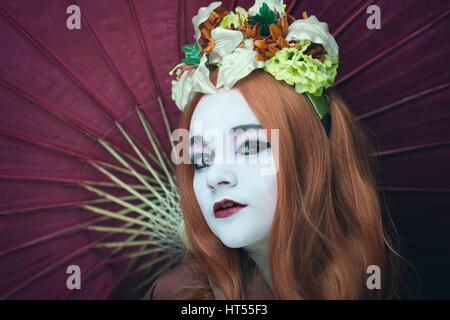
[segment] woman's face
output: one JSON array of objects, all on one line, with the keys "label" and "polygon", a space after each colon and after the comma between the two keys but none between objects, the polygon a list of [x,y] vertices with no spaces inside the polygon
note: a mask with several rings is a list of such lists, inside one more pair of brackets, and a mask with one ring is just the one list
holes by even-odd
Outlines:
[{"label": "woman's face", "polygon": [[271,146],[268,143],[266,130],[262,129],[258,120],[238,89],[227,91],[222,89],[213,95],[204,95],[199,102],[192,116],[189,132],[191,145],[190,150],[191,161],[195,167],[195,173],[193,183],[193,189],[205,219],[212,232],[227,246],[233,248],[239,248],[253,245],[267,238],[274,217],[277,195],[275,161]]}]

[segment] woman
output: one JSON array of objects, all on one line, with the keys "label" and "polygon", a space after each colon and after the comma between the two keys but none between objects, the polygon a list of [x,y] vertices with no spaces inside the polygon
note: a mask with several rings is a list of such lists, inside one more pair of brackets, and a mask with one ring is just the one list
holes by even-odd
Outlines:
[{"label": "woman", "polygon": [[[255,63],[242,75],[241,68],[235,69],[236,76],[228,87],[220,68],[226,68],[227,59],[225,54],[220,64],[208,66],[209,84],[202,79],[203,87],[190,94],[180,121],[180,128],[189,130],[189,138],[180,142],[192,161],[177,165],[177,179],[185,225],[186,257],[182,264],[163,275],[154,284],[146,297],[154,299],[191,298],[242,299],[340,299],[389,298],[396,294],[397,260],[384,229],[370,156],[371,150],[369,142],[340,97],[335,92],[321,93],[331,85],[333,78],[317,90],[300,92],[299,88],[314,87],[314,83],[295,85],[277,75],[276,70],[266,63],[264,70]],[[220,37],[201,39],[205,34],[200,23],[201,34],[199,44],[210,62],[215,52],[207,50],[213,42],[217,48]],[[301,50],[322,63],[324,58],[317,54],[317,43],[307,42]],[[209,18],[223,19],[224,13],[216,6],[210,6]],[[319,50],[329,54],[333,49],[333,45],[319,39]],[[379,278],[372,283],[368,271],[374,268],[380,272]],[[275,2],[263,1],[276,12]],[[299,46],[289,42],[286,52]],[[200,77],[199,73],[189,71],[193,79]],[[239,48],[245,49],[247,45],[242,42]],[[202,60],[196,70],[202,70]],[[276,14],[282,20],[283,14]]]}]

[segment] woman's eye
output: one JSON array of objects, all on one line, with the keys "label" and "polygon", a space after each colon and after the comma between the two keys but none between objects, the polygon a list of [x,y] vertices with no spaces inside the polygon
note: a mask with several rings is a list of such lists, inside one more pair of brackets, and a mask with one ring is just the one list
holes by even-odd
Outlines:
[{"label": "woman's eye", "polygon": [[236,154],[241,155],[249,155],[256,154],[268,148],[270,148],[270,146],[269,142],[257,140],[246,140],[239,146],[236,152]]},{"label": "woman's eye", "polygon": [[194,164],[195,170],[199,170],[204,168],[207,167],[212,164],[213,158],[214,157],[210,154],[202,153],[200,154],[194,155],[192,158],[192,163]]}]

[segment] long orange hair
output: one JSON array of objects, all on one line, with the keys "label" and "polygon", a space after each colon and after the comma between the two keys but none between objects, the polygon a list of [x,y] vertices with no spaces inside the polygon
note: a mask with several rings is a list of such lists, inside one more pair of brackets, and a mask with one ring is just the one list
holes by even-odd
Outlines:
[{"label": "long orange hair", "polygon": [[[385,232],[373,172],[372,150],[367,138],[340,97],[334,92],[330,92],[331,130],[328,135],[310,103],[290,86],[261,70],[256,70],[233,87],[239,89],[264,129],[279,129],[278,167],[277,178],[277,201],[276,210],[268,241],[268,255],[275,298],[283,299],[339,299],[388,298],[392,296],[397,260]],[[185,224],[185,232],[190,264],[203,281],[190,291],[190,298],[213,298],[206,279],[212,280],[223,292],[228,299],[245,299],[248,274],[243,270],[245,258],[241,250],[228,248],[212,233],[203,217],[192,187],[194,170],[191,164],[179,164],[176,172]],[[382,283],[381,290],[367,290],[366,281],[369,276],[366,272],[369,265],[380,266]],[[180,121],[180,128],[188,129],[193,112],[202,94],[197,93],[182,115]],[[213,71],[210,78],[215,84],[217,77],[217,72]]]}]

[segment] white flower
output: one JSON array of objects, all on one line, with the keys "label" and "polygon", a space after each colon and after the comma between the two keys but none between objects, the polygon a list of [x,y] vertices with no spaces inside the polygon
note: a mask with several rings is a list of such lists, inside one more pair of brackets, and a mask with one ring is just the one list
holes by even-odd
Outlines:
[{"label": "white flower", "polygon": [[177,106],[183,112],[185,107],[194,94],[194,90],[192,88],[192,81],[193,71],[185,71],[178,80],[172,82],[172,98]]},{"label": "white flower", "polygon": [[199,26],[208,19],[211,12],[221,6],[222,2],[213,2],[207,7],[201,7],[198,11],[197,15],[193,17],[192,22],[194,27],[195,33],[194,37],[197,42],[200,39],[201,35],[200,31]]},{"label": "white flower", "polygon": [[264,3],[266,3],[270,9],[275,11],[281,14],[285,11],[284,10],[283,0],[256,0],[254,5],[248,10],[249,15],[253,16],[257,14]]},{"label": "white flower", "polygon": [[209,70],[206,65],[207,59],[207,55],[203,55],[197,68],[193,70],[188,70],[184,71],[180,78],[176,81],[172,81],[172,98],[175,102],[178,108],[183,111],[187,104],[192,98],[195,92],[200,92],[208,94],[214,94],[218,91],[210,80],[209,74]]},{"label": "white flower", "polygon": [[211,33],[211,37],[215,44],[212,50],[209,54],[209,63],[214,64],[222,61],[225,56],[233,51],[243,40],[243,33],[240,31],[224,29],[225,28],[216,27]]},{"label": "white flower", "polygon": [[338,55],[338,46],[333,36],[329,33],[328,26],[326,23],[318,21],[318,19],[313,15],[306,19],[301,19],[297,20],[290,25],[288,29],[288,33],[286,37],[286,41],[299,40],[309,40],[317,44],[322,44],[324,48],[329,55]]},{"label": "white flower", "polygon": [[209,94],[214,94],[218,91],[210,80],[209,71],[208,67],[206,65],[207,60],[207,56],[208,55],[204,54],[201,59],[200,63],[193,73],[192,80],[192,86],[194,91]]},{"label": "white flower", "polygon": [[219,88],[223,86],[227,90],[231,90],[231,89],[237,81],[245,77],[253,71],[253,70],[264,67],[264,62],[256,60],[257,52],[253,50],[253,39],[247,39],[244,43],[244,48],[237,48],[231,53],[227,55],[223,58],[222,64],[219,70],[218,78],[216,87]]}]

